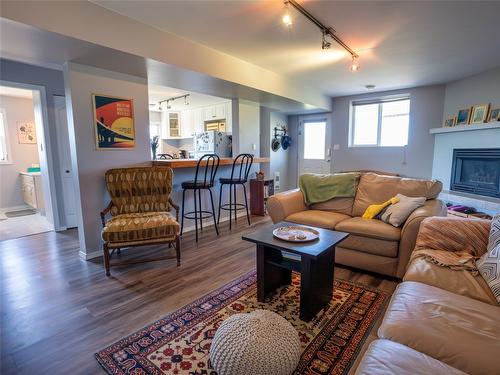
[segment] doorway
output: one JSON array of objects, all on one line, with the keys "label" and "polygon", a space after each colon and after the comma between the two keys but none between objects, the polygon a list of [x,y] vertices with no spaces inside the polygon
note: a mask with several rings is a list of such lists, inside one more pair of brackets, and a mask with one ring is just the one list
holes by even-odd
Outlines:
[{"label": "doorway", "polygon": [[323,116],[308,116],[300,119],[299,124],[298,171],[298,176],[304,173],[315,173],[326,174],[331,172],[331,149],[330,147],[331,131],[330,123],[327,117]]},{"label": "doorway", "polygon": [[48,154],[50,150],[46,142],[46,104],[44,87],[0,81],[0,179],[1,183],[0,208],[0,240],[6,240],[54,230],[56,225],[54,211],[55,202],[52,197],[51,180]]}]

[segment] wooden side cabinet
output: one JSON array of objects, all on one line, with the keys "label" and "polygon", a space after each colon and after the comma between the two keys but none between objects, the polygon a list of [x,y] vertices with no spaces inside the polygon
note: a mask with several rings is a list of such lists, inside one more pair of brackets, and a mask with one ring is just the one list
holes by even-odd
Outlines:
[{"label": "wooden side cabinet", "polygon": [[267,212],[266,207],[266,202],[268,197],[274,194],[274,179],[262,180],[250,179],[250,211],[252,215],[256,215],[265,216]]},{"label": "wooden side cabinet", "polygon": [[21,184],[21,190],[24,202],[28,205],[36,209],[41,210],[44,208],[43,192],[42,187],[41,174],[38,172],[32,173],[28,173],[20,172]]}]

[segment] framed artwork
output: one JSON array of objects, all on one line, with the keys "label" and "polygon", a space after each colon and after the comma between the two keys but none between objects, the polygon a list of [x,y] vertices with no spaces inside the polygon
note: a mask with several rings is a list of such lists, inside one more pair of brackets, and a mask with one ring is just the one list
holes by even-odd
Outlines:
[{"label": "framed artwork", "polygon": [[496,107],[498,108],[491,108],[488,115],[487,122],[500,121],[500,107]]},{"label": "framed artwork", "polygon": [[36,136],[36,132],[35,125],[33,122],[27,121],[17,121],[16,123],[18,139],[19,144],[35,144],[37,143]]},{"label": "framed artwork", "polygon": [[470,108],[460,109],[457,116],[456,126],[457,125],[465,125],[469,124],[470,117],[472,109],[472,107],[468,107]]},{"label": "framed artwork", "polygon": [[475,105],[472,110],[472,113],[470,122],[471,124],[475,124],[484,123],[485,122],[487,118],[490,105],[491,104],[483,104],[479,105]]},{"label": "framed artwork", "polygon": [[456,116],[452,116],[454,117],[451,117],[445,120],[444,125],[444,127],[451,127],[455,126],[456,122]]},{"label": "framed artwork", "polygon": [[133,100],[124,98],[96,94],[92,94],[93,112],[94,117],[93,124],[95,132],[96,146],[97,150],[122,150],[133,149],[135,146],[135,132],[134,115]]}]

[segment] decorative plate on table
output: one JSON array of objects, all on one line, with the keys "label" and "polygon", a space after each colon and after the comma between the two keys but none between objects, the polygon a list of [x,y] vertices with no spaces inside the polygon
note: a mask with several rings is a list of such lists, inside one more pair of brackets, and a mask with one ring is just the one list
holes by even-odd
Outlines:
[{"label": "decorative plate on table", "polygon": [[312,241],[319,238],[319,232],[311,228],[300,226],[285,226],[277,228],[272,232],[274,236],[282,240],[293,242],[307,242]]}]

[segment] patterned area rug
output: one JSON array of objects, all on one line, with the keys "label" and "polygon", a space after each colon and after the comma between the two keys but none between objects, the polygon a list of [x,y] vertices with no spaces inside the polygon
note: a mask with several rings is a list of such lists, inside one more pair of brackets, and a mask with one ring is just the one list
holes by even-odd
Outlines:
[{"label": "patterned area rug", "polygon": [[273,311],[286,318],[298,331],[303,347],[303,353],[295,374],[346,374],[383,307],[388,297],[386,292],[350,282],[334,279],[334,296],[326,309],[322,310],[310,323],[299,320],[300,274],[293,273],[292,284],[278,290],[275,295],[264,303],[256,302],[256,272],[251,272],[137,332],[111,345],[95,354],[96,358],[106,371],[111,374],[167,374],[216,375],[215,371],[210,368],[209,357],[210,344],[215,332],[222,321],[233,314],[249,312],[259,308]]}]

